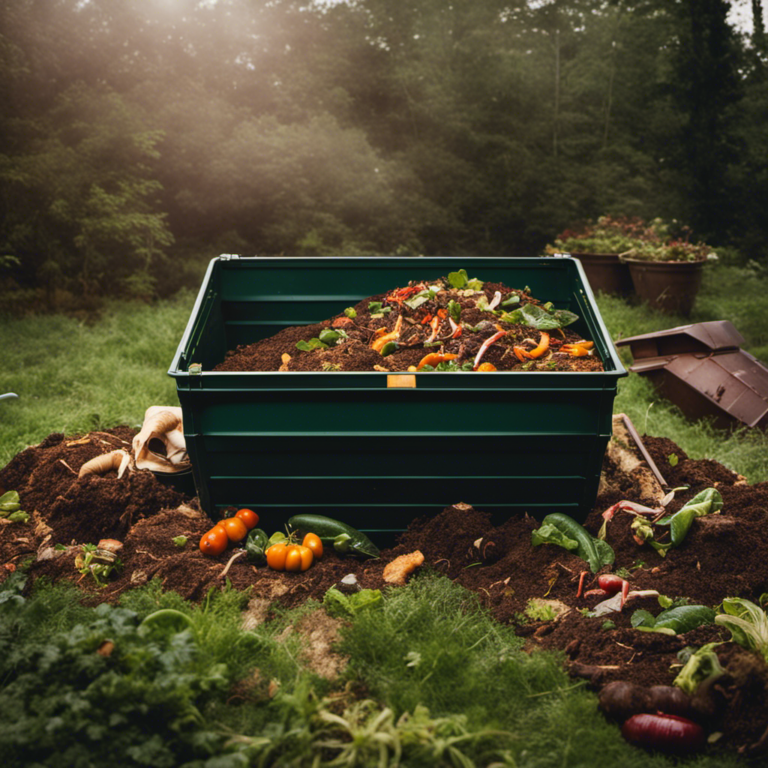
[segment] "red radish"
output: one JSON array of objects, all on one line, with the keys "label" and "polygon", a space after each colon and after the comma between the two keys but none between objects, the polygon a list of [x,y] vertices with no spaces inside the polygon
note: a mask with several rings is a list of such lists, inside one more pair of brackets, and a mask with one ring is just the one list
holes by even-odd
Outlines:
[{"label": "red radish", "polygon": [[686,718],[674,715],[662,714],[644,714],[635,714],[627,720],[622,727],[622,734],[626,740],[636,746],[656,750],[682,753],[694,751],[704,746],[706,742],[706,736],[702,727],[696,723]]},{"label": "red radish", "polygon": [[598,583],[599,587],[609,594],[614,594],[621,591],[622,595],[621,606],[623,607],[629,592],[629,582],[615,574],[604,574],[598,577]]}]

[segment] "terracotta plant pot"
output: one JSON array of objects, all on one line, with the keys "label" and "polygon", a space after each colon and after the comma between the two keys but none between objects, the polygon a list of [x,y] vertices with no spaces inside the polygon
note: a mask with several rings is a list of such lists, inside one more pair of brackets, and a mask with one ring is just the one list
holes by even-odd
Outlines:
[{"label": "terracotta plant pot", "polygon": [[583,267],[593,292],[601,291],[607,293],[625,297],[631,295],[633,291],[633,284],[628,265],[620,261],[618,253],[571,253],[572,257],[580,261]]},{"label": "terracotta plant pot", "polygon": [[636,295],[652,307],[666,313],[689,316],[701,283],[705,261],[683,262],[658,262],[626,258]]}]

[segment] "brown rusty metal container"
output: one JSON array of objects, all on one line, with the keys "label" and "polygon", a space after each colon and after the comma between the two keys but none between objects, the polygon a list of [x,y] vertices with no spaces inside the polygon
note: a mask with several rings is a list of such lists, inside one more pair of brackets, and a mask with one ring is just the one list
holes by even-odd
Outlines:
[{"label": "brown rusty metal container", "polygon": [[709,418],[719,428],[731,428],[743,425],[764,429],[768,428],[768,367],[739,347],[745,340],[729,321],[711,321],[623,339],[616,342],[616,346],[629,346],[635,362],[628,370],[649,377],[662,395],[678,406],[687,417],[693,419]]}]

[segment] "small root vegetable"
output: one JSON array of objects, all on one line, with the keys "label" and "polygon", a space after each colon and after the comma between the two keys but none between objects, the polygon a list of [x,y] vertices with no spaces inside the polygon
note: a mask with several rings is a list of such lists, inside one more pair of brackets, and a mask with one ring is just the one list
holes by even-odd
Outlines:
[{"label": "small root vegetable", "polygon": [[674,686],[660,685],[649,687],[648,691],[650,704],[653,711],[660,713],[685,717],[690,718],[693,713],[691,697],[678,687]]},{"label": "small root vegetable", "polygon": [[636,746],[648,749],[679,753],[687,753],[695,751],[704,746],[706,742],[706,735],[703,728],[698,724],[686,718],[674,715],[645,713],[633,715],[622,725],[622,734],[626,740]]},{"label": "small root vegetable", "polygon": [[648,691],[645,687],[625,681],[615,681],[605,686],[599,693],[599,706],[607,717],[622,723],[633,715],[649,712],[650,708],[650,697]]},{"label": "small root vegetable", "polygon": [[103,475],[113,470],[117,470],[118,478],[122,478],[126,469],[131,469],[131,463],[132,457],[128,452],[122,449],[118,449],[96,457],[83,464],[79,470],[78,477],[81,478],[91,474]]}]

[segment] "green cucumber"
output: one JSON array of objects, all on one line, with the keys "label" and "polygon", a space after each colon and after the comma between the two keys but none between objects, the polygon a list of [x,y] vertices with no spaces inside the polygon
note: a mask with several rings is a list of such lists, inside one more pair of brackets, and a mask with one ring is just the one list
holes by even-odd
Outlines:
[{"label": "green cucumber", "polygon": [[288,527],[303,534],[314,533],[320,538],[324,545],[332,545],[336,551],[342,554],[351,554],[356,556],[377,558],[380,554],[378,549],[364,533],[342,522],[325,516],[310,513],[295,515],[288,520]]}]

